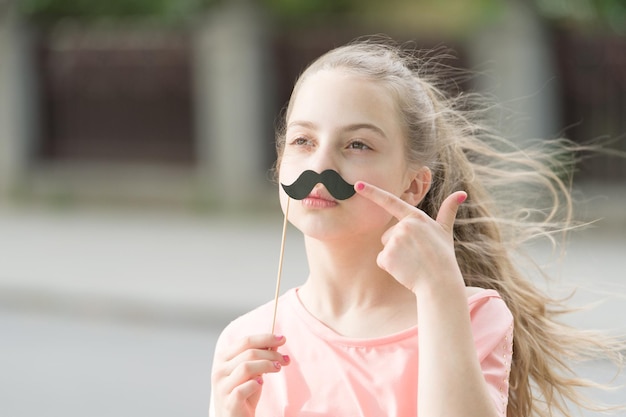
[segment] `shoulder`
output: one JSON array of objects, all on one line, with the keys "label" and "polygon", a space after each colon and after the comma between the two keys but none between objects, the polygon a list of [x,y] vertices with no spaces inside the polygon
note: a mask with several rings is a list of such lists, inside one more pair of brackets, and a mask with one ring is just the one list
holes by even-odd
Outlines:
[{"label": "shoulder", "polygon": [[[270,333],[272,328],[272,323],[274,315],[274,299],[236,318],[232,321],[222,330],[217,343],[218,347],[225,344],[230,344],[245,337],[256,334]],[[285,309],[289,305],[290,299],[294,296],[293,289],[288,291],[279,298],[278,303],[278,312],[280,313],[277,318],[277,324],[286,317],[290,317],[290,314],[285,314]],[[280,329],[275,329],[280,333]]]},{"label": "shoulder", "polygon": [[495,313],[512,318],[512,316],[509,309],[504,301],[496,290],[479,288],[477,287],[466,287],[467,302],[470,308],[470,314],[474,314],[478,313],[485,314],[486,312]]},{"label": "shoulder", "polygon": [[496,290],[471,287],[466,288],[467,296],[467,300],[470,311],[470,316],[472,317],[472,321],[487,317],[492,324],[497,319],[501,319],[501,321],[508,326],[513,319],[512,313],[500,295]]},{"label": "shoulder", "polygon": [[470,288],[468,291],[468,303],[473,334],[479,353],[489,351],[504,339],[512,337],[514,322],[512,313],[497,291],[488,289]]},{"label": "shoulder", "polygon": [[274,304],[272,300],[236,318],[226,325],[220,334],[217,343],[217,347],[225,345],[229,345],[236,341],[253,334],[265,333],[269,333],[271,329],[272,312]]},{"label": "shoulder", "polygon": [[483,293],[489,290],[484,289],[484,288],[468,286],[469,287],[465,287],[466,297],[467,295],[468,299],[475,295]]}]

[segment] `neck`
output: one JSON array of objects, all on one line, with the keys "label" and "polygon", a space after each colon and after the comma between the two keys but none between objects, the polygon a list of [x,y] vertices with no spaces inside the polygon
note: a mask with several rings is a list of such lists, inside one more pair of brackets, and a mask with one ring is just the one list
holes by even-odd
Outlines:
[{"label": "neck", "polygon": [[[344,335],[363,336],[380,335],[371,333],[375,326],[370,325],[377,320],[386,324],[374,332],[392,332],[401,330],[413,325],[416,317],[415,295],[399,283],[391,276],[376,265],[376,258],[382,247],[379,238],[372,239],[369,245],[362,239],[337,242],[321,241],[306,237],[305,242],[309,264],[310,274],[306,282],[299,291],[300,298],[305,307],[316,317],[330,327]],[[367,313],[367,324],[361,318]]]}]

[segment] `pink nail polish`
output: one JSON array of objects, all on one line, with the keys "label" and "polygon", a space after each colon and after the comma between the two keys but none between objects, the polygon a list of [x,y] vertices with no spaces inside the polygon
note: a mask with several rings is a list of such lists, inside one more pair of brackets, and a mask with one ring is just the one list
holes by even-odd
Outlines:
[{"label": "pink nail polish", "polygon": [[282,340],[284,336],[282,335],[275,335],[275,339],[278,340]]},{"label": "pink nail polish", "polygon": [[289,363],[290,361],[290,357],[287,355],[283,355],[283,361],[284,359],[285,363]]},{"label": "pink nail polish", "polygon": [[277,361],[275,362],[274,363],[274,367],[277,369],[281,369],[281,364]]},{"label": "pink nail polish", "polygon": [[356,190],[358,191],[362,191],[365,187],[365,184],[361,182],[357,182],[356,186]]},{"label": "pink nail polish", "polygon": [[461,204],[465,202],[467,198],[467,195],[465,194],[463,194],[458,197],[458,203]]},{"label": "pink nail polish", "polygon": [[254,380],[260,385],[264,384],[263,383],[263,381],[262,377],[258,377]]}]

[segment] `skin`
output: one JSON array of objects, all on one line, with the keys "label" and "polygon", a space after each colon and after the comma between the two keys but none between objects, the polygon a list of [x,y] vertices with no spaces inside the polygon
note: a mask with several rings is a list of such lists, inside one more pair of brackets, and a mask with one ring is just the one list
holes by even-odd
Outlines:
[{"label": "skin", "polygon": [[[326,169],[336,169],[349,183],[354,183],[357,194],[348,200],[336,201],[319,183],[307,199],[290,202],[289,221],[304,233],[310,275],[297,293],[308,311],[336,332],[351,337],[367,338],[385,336],[418,324],[420,330],[419,347],[419,380],[418,411],[422,416],[496,416],[495,409],[479,365],[472,335],[467,297],[476,291],[465,287],[454,253],[452,230],[458,208],[467,196],[463,191],[455,192],[444,201],[435,220],[415,207],[429,190],[431,171],[426,167],[409,165],[404,154],[405,139],[393,98],[386,89],[376,83],[336,70],[324,70],[308,76],[298,91],[287,121],[286,144],[280,166],[280,183],[291,183],[305,168],[320,172]],[[214,396],[218,416],[253,416],[262,388],[259,376],[267,372],[281,372],[274,362],[287,365],[278,351],[286,338],[278,340],[272,335],[257,335],[217,356],[213,379],[216,389]],[[280,199],[284,209],[288,196],[280,189]]]},{"label": "skin", "polygon": [[261,392],[263,382],[262,374],[279,372],[282,368],[290,363],[290,358],[282,355],[276,350],[286,343],[285,336],[266,334],[251,335],[235,346],[229,346],[228,350],[216,351],[212,375],[212,398],[217,416],[223,417],[254,416]]}]

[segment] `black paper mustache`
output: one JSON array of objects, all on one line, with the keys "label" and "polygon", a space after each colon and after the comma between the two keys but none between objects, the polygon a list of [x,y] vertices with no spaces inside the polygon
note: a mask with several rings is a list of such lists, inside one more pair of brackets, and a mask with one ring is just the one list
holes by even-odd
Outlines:
[{"label": "black paper mustache", "polygon": [[338,200],[344,200],[350,198],[356,193],[353,185],[347,182],[335,170],[329,169],[324,171],[320,174],[311,170],[306,170],[290,185],[281,184],[288,196],[296,200],[302,200],[308,196],[316,184],[320,183],[324,185],[331,195]]}]

